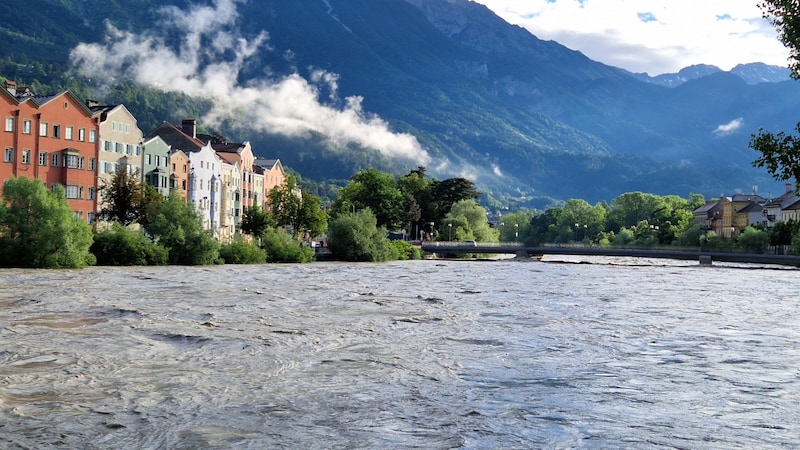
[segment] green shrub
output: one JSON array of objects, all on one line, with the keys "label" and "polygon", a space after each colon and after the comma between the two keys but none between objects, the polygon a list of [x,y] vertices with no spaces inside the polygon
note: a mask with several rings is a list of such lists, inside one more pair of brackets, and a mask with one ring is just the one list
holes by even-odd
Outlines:
[{"label": "green shrub", "polygon": [[401,240],[390,241],[390,245],[392,253],[392,259],[399,260],[415,260],[422,259],[422,252],[420,248],[412,245],[409,242]]},{"label": "green shrub", "polygon": [[148,239],[142,232],[125,227],[115,223],[111,230],[94,234],[94,241],[89,251],[95,256],[97,265],[108,266],[157,265],[163,265],[168,263],[168,252],[164,247]]},{"label": "green shrub", "polygon": [[266,261],[272,263],[280,262],[299,263],[305,263],[313,261],[314,257],[314,250],[310,247],[302,247],[291,235],[281,228],[267,230],[262,240],[262,246],[266,252]]},{"label": "green shrub", "polygon": [[385,230],[377,228],[377,221],[370,209],[366,209],[353,213],[347,213],[340,215],[329,223],[328,230],[328,247],[335,258],[348,261],[385,261],[391,259],[392,251]]},{"label": "green shrub", "polygon": [[219,255],[219,243],[213,238],[209,232],[203,229],[201,218],[194,205],[187,203],[177,195],[172,195],[166,201],[151,203],[148,207],[147,214],[149,220],[145,227],[146,232],[158,243],[167,249],[169,253],[169,263],[179,265],[200,265],[215,264],[221,262]]},{"label": "green shrub", "polygon": [[259,247],[256,242],[249,242],[241,238],[237,238],[232,242],[221,246],[219,252],[220,256],[226,264],[262,264],[266,262],[267,256],[267,252]]}]

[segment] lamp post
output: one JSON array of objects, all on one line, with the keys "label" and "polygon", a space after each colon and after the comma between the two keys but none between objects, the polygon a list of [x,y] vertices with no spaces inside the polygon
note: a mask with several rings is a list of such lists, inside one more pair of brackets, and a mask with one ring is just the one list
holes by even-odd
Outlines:
[{"label": "lamp post", "polygon": [[515,242],[517,242],[518,238],[518,230],[519,224],[514,223],[515,229]]},{"label": "lamp post", "polygon": [[452,223],[448,223],[448,241],[451,241]]}]

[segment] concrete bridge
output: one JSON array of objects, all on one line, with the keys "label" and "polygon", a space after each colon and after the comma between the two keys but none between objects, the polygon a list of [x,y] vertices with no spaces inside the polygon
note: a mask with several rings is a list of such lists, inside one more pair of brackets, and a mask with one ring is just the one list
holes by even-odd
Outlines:
[{"label": "concrete bridge", "polygon": [[477,243],[471,242],[425,242],[420,246],[424,252],[443,255],[451,254],[513,254],[520,258],[540,257],[544,255],[589,255],[619,257],[633,257],[656,258],[697,261],[702,265],[711,265],[713,261],[724,262],[771,264],[800,266],[800,256],[788,255],[774,255],[743,253],[713,252],[697,250],[647,249],[617,248],[605,248],[582,246],[565,246],[549,245],[537,247],[528,247],[518,243]]}]

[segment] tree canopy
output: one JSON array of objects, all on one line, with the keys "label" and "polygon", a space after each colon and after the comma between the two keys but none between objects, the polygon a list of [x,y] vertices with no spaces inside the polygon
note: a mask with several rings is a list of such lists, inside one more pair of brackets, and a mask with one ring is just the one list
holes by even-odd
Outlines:
[{"label": "tree canopy", "polygon": [[11,267],[56,268],[79,268],[95,262],[89,251],[92,241],[91,227],[72,212],[66,199],[64,189],[60,186],[54,191],[49,191],[40,180],[25,178],[13,178],[3,184],[3,195],[0,204],[0,266]]}]

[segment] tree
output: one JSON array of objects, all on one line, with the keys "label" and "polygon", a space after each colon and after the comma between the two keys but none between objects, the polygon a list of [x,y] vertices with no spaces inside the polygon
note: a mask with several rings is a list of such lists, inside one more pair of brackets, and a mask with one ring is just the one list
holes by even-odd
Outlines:
[{"label": "tree", "polygon": [[368,261],[375,262],[388,260],[392,253],[385,229],[377,227],[377,219],[370,209],[366,208],[355,212],[342,214],[332,220],[328,226],[328,246],[333,256],[340,260],[353,261]]},{"label": "tree", "polygon": [[372,211],[377,221],[377,226],[393,230],[401,228],[405,222],[403,208],[404,203],[403,196],[398,187],[397,182],[391,174],[371,168],[360,171],[354,175],[346,186],[339,191],[339,196],[333,206],[333,216],[337,217],[340,215],[368,208]]},{"label": "tree", "polygon": [[267,230],[274,225],[274,222],[268,213],[262,209],[257,205],[244,208],[242,220],[240,227],[242,232],[257,237],[262,237]]},{"label": "tree", "polygon": [[440,181],[434,181],[431,186],[431,194],[436,203],[436,215],[434,222],[439,222],[451,209],[454,204],[462,200],[478,200],[482,194],[476,190],[473,181],[462,178],[452,178]]},{"label": "tree", "polygon": [[27,178],[12,178],[3,185],[3,197],[0,203],[0,266],[12,267],[61,268],[79,268],[95,262],[89,250],[92,243],[92,228],[72,213],[66,199],[64,188],[59,186],[55,191],[48,190],[41,181]]},{"label": "tree", "polygon": [[120,164],[109,182],[104,180],[99,192],[102,199],[102,207],[99,213],[99,219],[119,223],[126,226],[139,221],[145,214],[147,205],[144,186],[141,180],[134,174],[129,173],[128,166]]},{"label": "tree", "polygon": [[[757,134],[751,135],[749,146],[762,154],[752,163],[754,167],[761,168],[766,167],[767,171],[775,178],[783,181],[794,179],[796,186],[800,185],[800,137],[788,136],[782,131],[776,135],[766,131],[762,127]],[[778,38],[790,52],[789,65],[794,79],[800,79],[800,4],[795,0],[763,0],[757,4],[762,10],[763,16],[771,22],[778,32]],[[800,133],[800,122],[795,128]]]},{"label": "tree", "polygon": [[291,174],[286,177],[283,185],[269,192],[268,201],[272,216],[277,226],[291,226],[293,235],[296,239],[303,232],[308,231],[314,236],[322,234],[325,228],[327,217],[321,206],[321,200],[317,197],[298,187],[295,176]]},{"label": "tree", "polygon": [[436,214],[435,203],[432,199],[431,184],[431,180],[426,176],[425,167],[421,166],[397,180],[398,187],[404,197],[404,205],[405,219],[408,224],[408,230],[416,239],[421,236],[421,231],[425,229],[425,224],[437,221]]},{"label": "tree", "polygon": [[513,213],[507,214],[501,217],[496,225],[496,227],[500,234],[499,239],[502,242],[518,242],[530,233],[530,229],[533,216],[531,212],[525,211],[518,211]]},{"label": "tree", "polygon": [[623,228],[637,226],[640,222],[645,220],[656,225],[660,220],[654,220],[656,215],[661,214],[667,211],[667,206],[663,198],[653,194],[638,192],[629,192],[623,194],[611,201],[611,208],[607,218],[608,223],[607,228],[612,231],[617,231]]},{"label": "tree", "polygon": [[452,239],[459,241],[473,240],[483,242],[498,242],[499,236],[499,231],[490,227],[487,220],[486,210],[471,199],[467,200],[462,200],[454,204],[443,222],[442,234],[449,234],[450,230],[446,232],[444,230],[452,225]]},{"label": "tree", "polygon": [[800,79],[800,4],[795,0],[762,0],[757,4],[762,10],[763,16],[772,23],[778,32],[778,38],[781,42],[790,51],[789,62],[789,67],[792,71],[792,77],[796,79]]},{"label": "tree", "polygon": [[141,230],[135,230],[115,223],[110,230],[103,231],[95,234],[90,250],[97,260],[97,265],[106,266],[160,265],[168,264],[168,251],[160,245],[147,238]]},{"label": "tree", "polygon": [[177,195],[170,195],[166,201],[149,205],[147,213],[151,220],[145,227],[145,231],[158,243],[168,250],[170,264],[187,265],[204,265],[217,263],[219,259],[219,243],[212,238],[211,234],[203,229],[202,220],[192,204],[187,203]]}]

